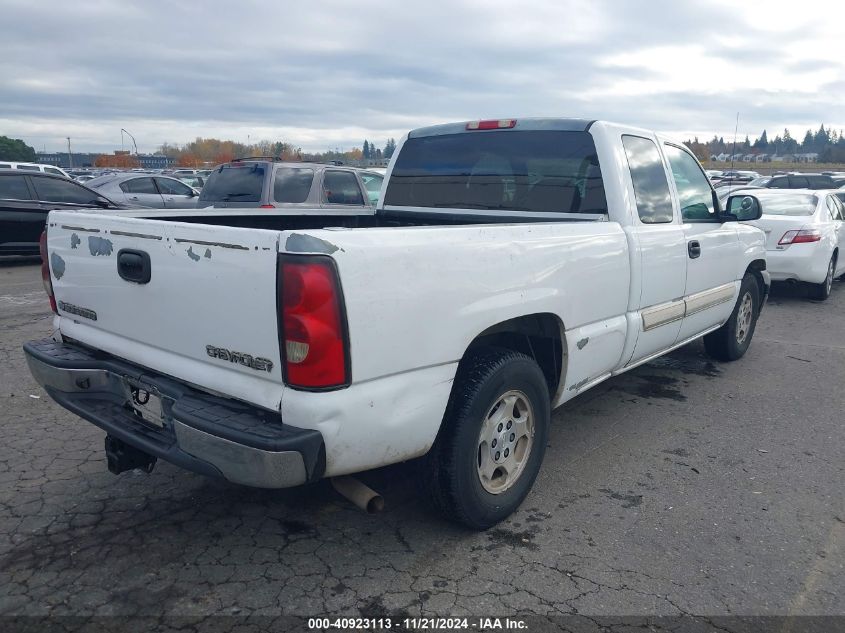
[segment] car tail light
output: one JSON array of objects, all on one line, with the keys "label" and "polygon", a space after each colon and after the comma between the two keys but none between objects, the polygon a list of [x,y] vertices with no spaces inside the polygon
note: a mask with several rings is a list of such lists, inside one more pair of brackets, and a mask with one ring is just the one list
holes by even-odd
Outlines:
[{"label": "car tail light", "polygon": [[817,229],[802,229],[800,230],[792,230],[785,233],[778,243],[780,245],[785,245],[803,243],[817,242],[821,240],[821,231]]},{"label": "car tail light", "polygon": [[484,120],[469,122],[466,125],[466,130],[481,130],[504,129],[514,128],[517,122],[515,119],[502,119],[498,120]]},{"label": "car tail light", "polygon": [[274,205],[270,204],[263,204],[265,205],[260,205],[259,208],[266,209],[271,209],[275,208]]},{"label": "car tail light", "polygon": [[39,247],[41,259],[41,272],[44,288],[49,298],[50,305],[53,312],[58,313],[52,285],[47,248],[47,233],[46,228],[41,234],[39,242]]},{"label": "car tail light", "polygon": [[343,311],[343,301],[337,272],[332,259],[322,256],[282,256],[280,260],[279,291],[282,349],[286,383],[293,387],[309,389],[326,389],[346,386],[349,382],[348,339]]}]

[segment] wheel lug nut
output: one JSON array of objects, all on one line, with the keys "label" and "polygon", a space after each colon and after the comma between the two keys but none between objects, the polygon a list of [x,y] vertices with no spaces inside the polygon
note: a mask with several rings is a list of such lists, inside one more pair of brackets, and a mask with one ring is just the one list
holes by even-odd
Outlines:
[{"label": "wheel lug nut", "polygon": [[499,460],[501,455],[499,451],[498,450],[495,454],[495,460]]},{"label": "wheel lug nut", "polygon": [[504,456],[507,458],[509,455],[509,449],[506,448],[504,452]]},{"label": "wheel lug nut", "polygon": [[507,424],[507,429],[511,429],[512,425],[512,421],[508,421]]},{"label": "wheel lug nut", "polygon": [[498,431],[501,432],[503,428],[503,425],[500,423],[499,422],[497,429],[498,427]]},{"label": "wheel lug nut", "polygon": [[515,439],[515,435],[516,434],[512,433],[510,435],[510,440],[512,443]]},{"label": "wheel lug nut", "polygon": [[497,445],[497,439],[493,439],[491,443],[491,445],[494,449]]}]

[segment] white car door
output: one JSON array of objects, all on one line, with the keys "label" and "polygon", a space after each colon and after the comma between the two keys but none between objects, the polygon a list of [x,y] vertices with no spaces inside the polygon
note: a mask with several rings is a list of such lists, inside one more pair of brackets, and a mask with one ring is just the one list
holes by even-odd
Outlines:
[{"label": "white car door", "polygon": [[622,139],[631,178],[631,188],[637,209],[637,215],[633,220],[631,230],[639,252],[639,266],[632,266],[632,286],[636,292],[635,276],[639,274],[639,296],[633,298],[639,314],[636,323],[638,330],[633,352],[629,359],[623,359],[624,364],[631,365],[671,347],[677,339],[684,312],[683,296],[686,282],[687,255],[685,238],[676,207],[673,202],[667,171],[655,139],[632,135],[623,135]]},{"label": "white car door", "polygon": [[725,221],[721,218],[711,184],[695,158],[688,150],[672,143],[664,143],[663,149],[667,158],[680,208],[683,230],[687,247],[686,284],[684,294],[686,313],[679,332],[678,341],[690,338],[725,322],[732,312],[737,294],[737,281],[743,259],[743,247],[739,241],[736,221]]},{"label": "white car door", "polygon": [[129,205],[134,206],[154,208],[164,208],[164,202],[156,187],[151,177],[140,177],[127,180],[118,184],[124,195],[126,201]]}]

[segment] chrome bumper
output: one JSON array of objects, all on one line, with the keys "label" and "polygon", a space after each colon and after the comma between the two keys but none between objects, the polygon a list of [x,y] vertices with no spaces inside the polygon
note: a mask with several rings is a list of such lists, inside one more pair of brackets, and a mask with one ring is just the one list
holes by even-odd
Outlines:
[{"label": "chrome bumper", "polygon": [[[281,488],[295,486],[321,477],[325,461],[322,437],[318,431],[300,429],[283,424],[279,415],[235,401],[202,392],[169,377],[158,375],[120,359],[95,354],[83,347],[47,340],[27,342],[24,349],[31,373],[53,399],[66,408],[103,429],[109,434],[144,452],[201,474],[220,477],[234,483],[263,488]],[[159,399],[161,418],[154,423],[139,414],[132,396],[139,389]]]}]

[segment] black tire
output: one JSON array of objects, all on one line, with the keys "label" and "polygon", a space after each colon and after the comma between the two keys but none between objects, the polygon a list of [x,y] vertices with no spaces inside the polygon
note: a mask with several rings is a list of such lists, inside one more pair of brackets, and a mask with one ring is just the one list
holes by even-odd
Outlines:
[{"label": "black tire", "polygon": [[[742,357],[746,352],[752,340],[760,310],[760,288],[754,276],[749,273],[744,276],[741,284],[738,298],[734,308],[727,322],[717,330],[705,336],[704,341],[705,350],[712,358],[722,361],[733,361]],[[740,312],[745,300],[750,297],[751,304],[750,324],[745,323],[743,328],[740,323]]]},{"label": "black tire", "polygon": [[[432,448],[421,462],[422,472],[419,481],[421,490],[433,507],[446,518],[475,530],[485,530],[500,522],[514,512],[529,493],[539,471],[545,450],[550,420],[550,397],[545,377],[535,361],[524,354],[504,349],[488,348],[470,354],[461,362],[439,434]],[[533,417],[533,436],[519,468],[515,469],[513,481],[497,493],[491,493],[484,486],[492,486],[495,480],[491,478],[484,485],[479,471],[482,452],[480,434],[488,419],[493,419],[493,407],[503,401],[501,397],[518,392],[516,403],[529,405],[523,423],[528,426],[527,420]],[[515,425],[520,416],[510,415],[510,422]],[[514,444],[512,458],[516,459],[517,449]],[[507,442],[510,437],[501,437],[499,442]],[[497,428],[496,423],[487,428]],[[495,449],[491,449],[490,460]]]},{"label": "black tire", "polygon": [[827,275],[824,281],[819,284],[807,284],[809,298],[816,301],[824,301],[830,297],[835,270],[836,258],[836,254],[834,254],[829,263]]}]

